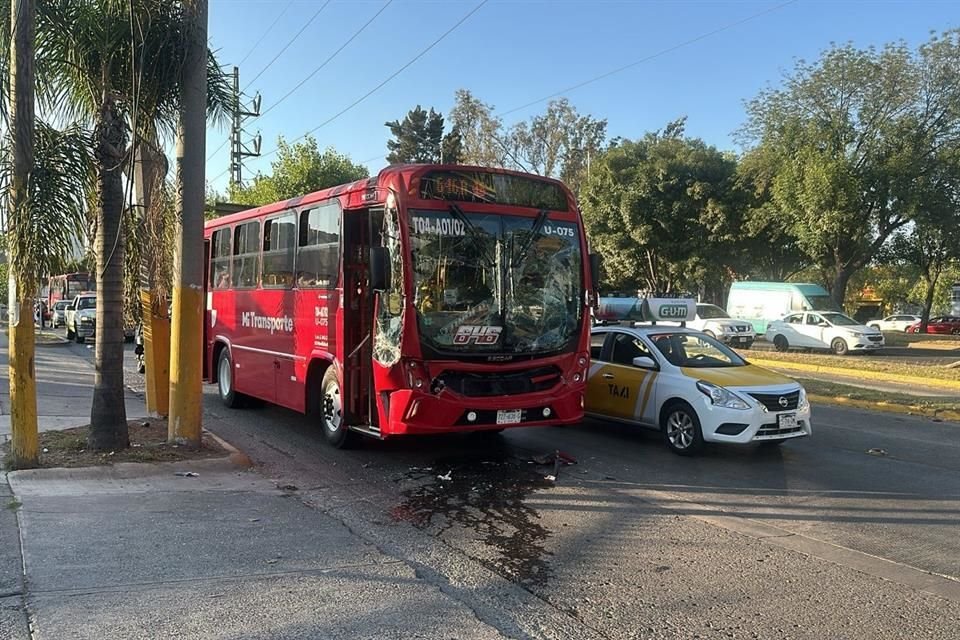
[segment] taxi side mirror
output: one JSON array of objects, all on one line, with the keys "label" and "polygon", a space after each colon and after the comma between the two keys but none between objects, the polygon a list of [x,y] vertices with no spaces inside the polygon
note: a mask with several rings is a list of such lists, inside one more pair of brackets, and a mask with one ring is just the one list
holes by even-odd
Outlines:
[{"label": "taxi side mirror", "polygon": [[828,327],[831,325],[826,321],[820,321],[818,324],[819,327]]},{"label": "taxi side mirror", "polygon": [[645,369],[652,369],[656,368],[656,364],[653,359],[647,356],[638,356],[633,359],[632,363],[634,367]]}]

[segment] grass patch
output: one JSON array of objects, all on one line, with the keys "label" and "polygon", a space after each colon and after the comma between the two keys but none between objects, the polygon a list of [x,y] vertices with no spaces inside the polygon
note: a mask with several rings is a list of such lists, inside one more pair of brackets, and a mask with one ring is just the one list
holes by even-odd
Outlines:
[{"label": "grass patch", "polygon": [[772,351],[742,351],[738,351],[744,358],[785,362],[790,362],[852,370],[854,374],[865,372],[878,372],[954,381],[960,381],[960,368],[949,368],[942,365],[909,363],[885,358],[882,354],[860,354],[845,356],[789,352],[783,353]]},{"label": "grass patch", "polygon": [[4,507],[7,509],[13,511],[15,511],[21,507],[22,503],[16,498],[11,498]]},{"label": "grass patch", "polygon": [[[228,456],[228,452],[207,434],[203,433],[201,446],[196,449],[167,443],[167,420],[152,419],[128,420],[130,448],[100,452],[87,449],[88,425],[57,431],[39,433],[40,457],[39,468],[78,467],[108,465],[123,462],[171,462]],[[10,443],[4,444],[4,466],[11,469]]]},{"label": "grass patch", "polygon": [[953,411],[960,412],[960,402],[938,397],[926,396],[915,396],[901,393],[862,388],[848,385],[814,379],[797,377],[797,379],[804,387],[809,394],[888,404],[918,409],[928,412]]}]

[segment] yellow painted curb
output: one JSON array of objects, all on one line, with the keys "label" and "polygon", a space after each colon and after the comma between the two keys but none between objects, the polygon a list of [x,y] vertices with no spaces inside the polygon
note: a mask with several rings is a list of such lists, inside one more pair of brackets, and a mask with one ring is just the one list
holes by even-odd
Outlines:
[{"label": "yellow painted curb", "polygon": [[748,358],[750,363],[760,366],[773,369],[778,368],[823,373],[829,373],[868,380],[892,382],[934,387],[945,389],[960,391],[960,381],[948,380],[868,370],[833,367],[795,362],[791,361],[767,360],[760,358]]},{"label": "yellow painted curb", "polygon": [[901,405],[833,396],[827,396],[809,393],[808,398],[812,402],[885,412],[906,415],[916,415],[940,419],[949,421],[960,422],[960,411],[948,410],[939,410],[918,406]]}]

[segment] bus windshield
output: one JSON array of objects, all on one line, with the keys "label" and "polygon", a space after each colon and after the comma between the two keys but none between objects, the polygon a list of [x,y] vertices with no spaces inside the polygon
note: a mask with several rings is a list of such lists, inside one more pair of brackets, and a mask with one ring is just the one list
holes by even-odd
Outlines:
[{"label": "bus windshield", "polygon": [[577,332],[583,311],[582,265],[579,232],[575,223],[551,221],[544,210],[537,218],[494,214],[468,213],[452,206],[450,211],[411,211],[410,216],[411,257],[419,331],[424,345],[438,352],[478,353],[499,353],[546,352],[563,349]]}]

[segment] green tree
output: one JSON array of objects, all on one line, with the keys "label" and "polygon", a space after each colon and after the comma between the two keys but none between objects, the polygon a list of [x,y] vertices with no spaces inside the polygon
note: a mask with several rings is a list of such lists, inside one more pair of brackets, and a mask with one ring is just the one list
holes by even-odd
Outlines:
[{"label": "green tree", "polygon": [[455,93],[455,103],[449,114],[452,130],[458,133],[461,146],[460,160],[465,164],[487,167],[502,168],[515,168],[519,165],[510,157],[511,151],[507,145],[502,120],[493,115],[493,107],[477,99],[468,89],[458,89]]},{"label": "green tree", "polygon": [[329,147],[321,153],[315,139],[310,135],[303,140],[289,145],[282,137],[278,141],[278,158],[272,162],[272,172],[268,175],[256,175],[249,186],[230,185],[230,201],[236,203],[257,206],[287,199],[368,177],[369,173],[365,167],[353,163],[348,157]]},{"label": "green tree", "polygon": [[933,38],[914,52],[902,44],[890,44],[881,49],[860,50],[851,45],[832,47],[813,63],[800,61],[782,88],[765,90],[747,104],[748,122],[742,134],[753,145],[751,162],[757,183],[769,189],[775,212],[813,264],[829,274],[829,286],[834,299],[842,305],[850,277],[874,258],[892,234],[909,223],[916,198],[915,187],[939,146],[960,134],[960,31],[952,31]]},{"label": "green tree", "polygon": [[[97,284],[98,332],[94,359],[96,372],[88,447],[99,450],[128,446],[128,439],[123,397],[123,310],[125,243],[125,201],[123,174],[132,156],[131,137],[170,133],[176,125],[178,115],[181,67],[185,46],[185,33],[182,2],[167,0],[43,0],[37,6],[37,94],[41,109],[57,114],[62,119],[79,123],[90,132],[91,168],[95,176],[95,243]],[[211,113],[218,113],[221,106],[229,103],[229,87],[211,52],[209,56],[209,93]],[[11,0],[0,0],[7,9]]]},{"label": "green tree", "polygon": [[586,174],[588,162],[599,154],[605,142],[607,121],[595,119],[588,115],[582,115],[564,98],[550,101],[544,113],[533,116],[530,121],[517,123],[511,128],[509,138],[517,160],[530,172],[560,179],[577,194]]},{"label": "green tree", "polygon": [[697,139],[684,138],[682,120],[662,132],[650,133],[639,141],[620,141],[598,158],[580,195],[585,225],[594,247],[603,255],[608,288],[641,288],[654,292],[696,291],[706,286],[715,290],[719,285],[717,279],[728,278],[731,272],[729,244],[737,238],[737,217],[744,208],[744,195],[738,190],[735,160]]},{"label": "green tree", "polygon": [[427,112],[419,105],[410,110],[402,122],[395,120],[384,124],[389,128],[394,139],[387,141],[387,147],[390,152],[386,158],[390,164],[404,163],[435,163],[458,164],[460,147],[459,133],[455,130],[444,135],[444,119],[441,113],[437,112],[432,108]]}]

